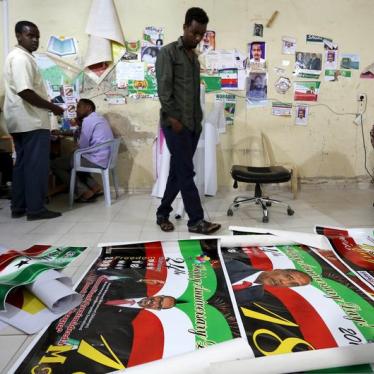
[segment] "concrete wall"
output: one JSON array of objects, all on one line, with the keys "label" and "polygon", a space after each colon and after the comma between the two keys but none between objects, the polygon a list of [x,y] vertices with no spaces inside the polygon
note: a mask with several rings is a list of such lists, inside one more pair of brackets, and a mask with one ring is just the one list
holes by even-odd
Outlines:
[{"label": "concrete wall", "polygon": [[[373,48],[374,28],[374,4],[372,0],[313,0],[268,0],[260,2],[253,0],[208,0],[201,2],[186,0],[148,0],[136,1],[114,0],[126,40],[136,40],[141,38],[143,27],[152,25],[165,27],[165,42],[173,41],[181,34],[185,11],[192,6],[203,6],[210,18],[209,28],[216,31],[216,48],[236,48],[245,53],[247,43],[253,40],[252,33],[254,22],[265,24],[275,10],[280,11],[271,28],[265,28],[263,40],[267,42],[267,55],[269,76],[268,97],[292,102],[292,91],[283,96],[276,93],[274,83],[277,77],[273,67],[281,66],[282,60],[291,60],[287,73],[292,74],[293,56],[281,55],[281,36],[286,35],[297,37],[297,50],[324,53],[321,44],[305,44],[305,34],[316,34],[331,38],[338,43],[340,53],[357,53],[361,56],[360,69],[374,62]],[[364,119],[364,129],[368,151],[368,165],[372,169],[374,165],[374,157],[369,137],[373,116],[374,80],[359,80],[359,71],[353,70],[351,79],[341,79],[337,82],[324,82],[322,77],[318,106],[310,108],[310,117],[307,127],[294,126],[294,118],[282,118],[271,115],[271,107],[247,109],[244,99],[238,98],[235,124],[222,135],[218,149],[219,175],[219,187],[231,186],[229,171],[232,163],[241,162],[259,164],[263,160],[260,132],[266,133],[271,141],[276,160],[297,165],[301,178],[356,178],[365,175],[363,146],[360,127],[352,123],[354,116],[333,114],[325,105],[330,106],[335,112],[356,112],[357,106],[356,98],[358,93],[365,92],[368,98],[368,107]],[[159,103],[151,100],[130,101],[126,106],[108,106],[100,96],[96,99],[98,110],[106,114],[118,134],[122,135],[125,145],[121,153],[119,166],[121,183],[126,189],[149,189],[152,185],[152,142],[157,130]],[[66,0],[59,2],[48,0],[10,0],[9,5],[10,26],[12,38],[11,45],[16,43],[12,30],[16,21],[23,19],[31,20],[39,26],[41,33],[40,51],[44,51],[50,34],[72,36],[78,38],[80,53],[84,56],[88,38],[84,31],[91,0]],[[207,95],[208,104],[214,97]]]}]

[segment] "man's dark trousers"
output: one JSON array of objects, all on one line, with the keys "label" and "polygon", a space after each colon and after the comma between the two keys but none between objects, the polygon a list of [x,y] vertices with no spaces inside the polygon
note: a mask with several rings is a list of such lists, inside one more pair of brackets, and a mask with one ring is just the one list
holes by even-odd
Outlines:
[{"label": "man's dark trousers", "polygon": [[50,140],[50,131],[45,129],[41,129],[27,132],[13,133],[12,135],[15,146],[16,156],[16,163],[13,171],[12,194],[12,202],[11,206],[12,212],[17,213],[25,212],[28,214],[37,214],[45,210],[44,204],[48,189],[49,162]]},{"label": "man's dark trousers", "polygon": [[176,133],[169,127],[162,127],[165,137],[166,143],[171,154],[169,174],[163,198],[157,212],[157,216],[168,217],[173,208],[171,206],[180,190],[183,199],[184,207],[189,217],[188,226],[194,225],[204,218],[204,214],[200,199],[198,190],[193,179],[195,175],[193,161],[193,157],[196,150],[200,134],[191,131],[184,127],[180,133]]}]

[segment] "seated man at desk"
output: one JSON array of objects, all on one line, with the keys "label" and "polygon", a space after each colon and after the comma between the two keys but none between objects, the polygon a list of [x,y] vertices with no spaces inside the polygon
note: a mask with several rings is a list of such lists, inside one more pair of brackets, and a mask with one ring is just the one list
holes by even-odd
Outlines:
[{"label": "seated man at desk", "polygon": [[[79,149],[86,148],[100,144],[113,139],[113,133],[108,123],[104,117],[95,112],[96,108],[94,103],[88,99],[82,99],[78,102],[77,109],[77,121],[80,126],[80,134],[78,142]],[[96,197],[102,194],[102,188],[89,173],[77,173],[77,180],[75,193],[77,202],[90,202],[94,201]],[[71,155],[64,156],[52,161],[51,166],[52,171],[64,184],[69,185],[70,177],[70,173],[74,162],[72,153]],[[106,168],[110,157],[110,149],[102,148],[82,156],[81,166],[100,168]]]}]

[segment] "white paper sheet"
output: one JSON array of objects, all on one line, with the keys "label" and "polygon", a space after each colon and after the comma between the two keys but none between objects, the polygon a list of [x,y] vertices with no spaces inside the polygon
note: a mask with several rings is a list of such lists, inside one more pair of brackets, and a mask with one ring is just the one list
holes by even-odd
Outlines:
[{"label": "white paper sheet", "polygon": [[92,0],[90,11],[87,23],[86,30],[85,30],[87,34],[93,35],[117,42],[118,43],[124,45],[124,39],[118,16],[115,7],[113,0]]},{"label": "white paper sheet", "polygon": [[217,50],[213,51],[210,51],[208,54],[204,55],[205,61],[205,68],[209,70],[216,70],[228,68],[233,68],[237,66],[237,62],[234,51],[222,50]]},{"label": "white paper sheet", "polygon": [[120,24],[113,0],[93,0],[91,6],[86,28],[86,33],[90,35],[90,38],[85,59],[84,67],[87,67],[102,62],[107,62],[112,61],[111,41],[114,41],[124,46],[124,39]]},{"label": "white paper sheet", "polygon": [[324,249],[327,250],[331,248],[327,239],[327,238],[321,235],[282,230],[266,229],[255,227],[228,226],[230,231],[236,231],[252,233],[261,233],[265,234],[268,233],[279,237],[283,240],[287,240],[301,244],[302,244],[320,249]]},{"label": "white paper sheet", "polygon": [[213,345],[206,348],[197,350],[193,352],[167,359],[160,360],[130,368],[123,371],[119,371],[116,373],[147,374],[151,373],[154,374],[192,374],[207,374],[210,363],[247,358],[251,357],[248,343],[243,338],[238,338],[229,341]]},{"label": "white paper sheet", "polygon": [[116,66],[116,74],[117,84],[119,84],[124,81],[129,80],[136,80],[143,81],[144,79],[144,63],[142,62],[132,62],[120,61]]},{"label": "white paper sheet", "polygon": [[211,363],[208,373],[213,374],[225,374],[229,373],[242,374],[278,374],[294,372],[301,372],[313,370],[332,368],[344,366],[358,365],[372,362],[374,359],[374,343],[361,345],[335,348],[313,350],[287,354],[273,355],[259,358],[239,360],[228,362]]},{"label": "white paper sheet", "polygon": [[219,237],[221,240],[221,246],[224,247],[250,246],[268,246],[281,245],[296,244],[296,242],[286,238],[279,237],[272,235],[238,235],[234,236],[223,236]]},{"label": "white paper sheet", "polygon": [[84,66],[87,67],[99,63],[112,61],[112,57],[111,42],[104,38],[92,35],[89,37],[89,41],[85,58]]}]

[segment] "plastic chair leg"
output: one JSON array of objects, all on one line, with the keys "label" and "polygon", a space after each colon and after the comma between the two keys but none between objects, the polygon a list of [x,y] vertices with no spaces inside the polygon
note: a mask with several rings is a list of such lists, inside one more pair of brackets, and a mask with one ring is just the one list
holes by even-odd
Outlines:
[{"label": "plastic chair leg", "polygon": [[111,172],[114,186],[116,195],[116,199],[118,199],[119,195],[119,189],[117,173],[116,173],[115,169],[111,169]]},{"label": "plastic chair leg", "polygon": [[70,183],[69,198],[69,206],[71,207],[73,206],[74,198],[75,185],[76,177],[76,170],[73,168],[71,171]]},{"label": "plastic chair leg", "polygon": [[108,169],[106,169],[102,171],[102,179],[104,191],[105,200],[106,206],[111,206],[111,195],[110,191],[109,174]]}]

